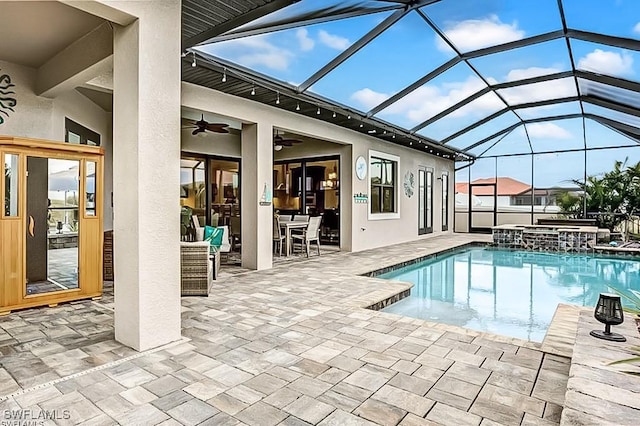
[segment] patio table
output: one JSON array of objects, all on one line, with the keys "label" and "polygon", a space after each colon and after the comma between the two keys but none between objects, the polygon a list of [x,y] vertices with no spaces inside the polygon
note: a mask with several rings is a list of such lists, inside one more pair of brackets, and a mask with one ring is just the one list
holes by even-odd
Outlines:
[{"label": "patio table", "polygon": [[308,222],[304,221],[290,221],[280,221],[280,227],[285,229],[286,252],[286,256],[289,256],[291,253],[291,229],[306,229],[308,226]]}]

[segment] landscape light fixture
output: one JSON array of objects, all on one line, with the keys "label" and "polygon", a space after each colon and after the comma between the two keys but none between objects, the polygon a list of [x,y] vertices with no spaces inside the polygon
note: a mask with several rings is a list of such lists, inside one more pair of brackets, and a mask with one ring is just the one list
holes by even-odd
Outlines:
[{"label": "landscape light fixture", "polygon": [[622,342],[626,341],[626,338],[620,334],[611,332],[610,329],[611,325],[618,325],[623,323],[624,319],[620,296],[608,293],[600,293],[598,301],[595,309],[594,316],[598,321],[605,324],[605,330],[592,330],[590,333],[591,336],[602,339],[611,341]]}]

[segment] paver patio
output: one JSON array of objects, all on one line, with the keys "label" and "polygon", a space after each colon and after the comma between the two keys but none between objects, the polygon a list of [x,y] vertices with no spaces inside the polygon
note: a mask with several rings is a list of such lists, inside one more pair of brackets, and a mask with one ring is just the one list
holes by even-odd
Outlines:
[{"label": "paver patio", "polygon": [[183,341],[140,354],[113,341],[112,296],[97,302],[87,301],[14,313],[0,320],[0,398],[0,410],[12,409],[45,410],[68,410],[69,418],[56,419],[56,424],[220,424],[277,425],[312,424],[329,425],[402,424],[484,425],[559,424],[569,370],[569,358],[542,352],[537,344],[361,308],[405,290],[408,284],[356,275],[469,242],[467,234],[440,237],[358,253],[338,253],[280,265],[270,270],[229,276],[216,283],[209,298],[182,298]]}]

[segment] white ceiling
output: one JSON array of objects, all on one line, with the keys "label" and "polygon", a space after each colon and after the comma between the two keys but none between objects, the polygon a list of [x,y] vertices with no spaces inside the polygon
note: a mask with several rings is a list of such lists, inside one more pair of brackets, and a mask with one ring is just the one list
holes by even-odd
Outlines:
[{"label": "white ceiling", "polygon": [[0,37],[0,57],[7,61],[31,67],[38,67],[76,40],[105,21],[102,19],[56,1],[0,1],[0,28],[2,28],[2,37]]}]

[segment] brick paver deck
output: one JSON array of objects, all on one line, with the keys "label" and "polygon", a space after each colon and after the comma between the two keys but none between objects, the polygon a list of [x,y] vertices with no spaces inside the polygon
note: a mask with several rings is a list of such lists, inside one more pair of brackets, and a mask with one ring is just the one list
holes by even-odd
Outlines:
[{"label": "brick paver deck", "polygon": [[68,416],[55,420],[56,424],[107,424],[324,425],[437,425],[538,425],[559,424],[569,369],[569,358],[542,352],[537,344],[361,308],[406,290],[407,284],[356,275],[469,242],[469,235],[452,235],[357,253],[337,253],[297,263],[289,262],[267,271],[238,274],[215,284],[209,298],[183,298],[182,328],[184,340],[146,353],[136,353],[113,340],[112,299],[106,296],[103,301],[68,304],[54,309],[37,309],[14,313],[0,320],[0,410],[26,409],[32,412],[67,410]]}]

